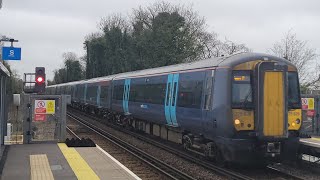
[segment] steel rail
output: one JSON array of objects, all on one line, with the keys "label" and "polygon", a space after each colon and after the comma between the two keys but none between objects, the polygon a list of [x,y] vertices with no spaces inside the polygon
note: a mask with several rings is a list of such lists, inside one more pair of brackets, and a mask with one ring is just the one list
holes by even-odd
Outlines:
[{"label": "steel rail", "polygon": [[270,166],[267,166],[267,169],[271,171],[275,172],[282,175],[283,176],[284,176],[289,179],[300,180],[301,180],[305,179],[291,174],[289,174],[280,170]]}]

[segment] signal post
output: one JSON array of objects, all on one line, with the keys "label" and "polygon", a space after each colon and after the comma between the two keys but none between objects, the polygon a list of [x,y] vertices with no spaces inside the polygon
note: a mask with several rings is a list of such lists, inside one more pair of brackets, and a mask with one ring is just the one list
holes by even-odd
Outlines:
[{"label": "signal post", "polygon": [[23,116],[24,121],[23,122],[23,143],[30,143],[42,141],[49,142],[47,141],[61,142],[65,142],[66,130],[66,119],[67,99],[66,95],[46,95],[46,78],[45,67],[36,67],[34,73],[25,73],[24,82],[24,92],[21,97],[21,106],[20,106]]}]

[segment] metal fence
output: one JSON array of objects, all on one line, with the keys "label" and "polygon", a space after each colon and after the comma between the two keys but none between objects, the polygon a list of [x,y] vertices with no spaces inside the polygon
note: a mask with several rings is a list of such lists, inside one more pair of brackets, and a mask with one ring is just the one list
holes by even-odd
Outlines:
[{"label": "metal fence", "polygon": [[319,103],[320,95],[304,95],[303,93],[302,98],[302,124],[301,133],[303,134],[320,136],[319,127],[319,113],[320,115],[319,109],[320,105]]},{"label": "metal fence", "polygon": [[22,106],[21,110],[23,113],[23,143],[31,143],[47,141],[63,142],[65,141],[66,133],[66,97],[65,95],[34,95],[24,94],[22,97]]}]

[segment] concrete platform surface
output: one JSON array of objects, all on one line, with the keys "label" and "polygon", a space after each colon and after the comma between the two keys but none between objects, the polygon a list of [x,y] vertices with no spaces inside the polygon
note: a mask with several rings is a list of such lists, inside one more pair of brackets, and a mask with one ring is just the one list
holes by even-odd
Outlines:
[{"label": "concrete platform surface", "polygon": [[22,180],[27,179],[38,180],[47,179],[65,180],[82,179],[106,179],[110,180],[117,179],[131,180],[140,178],[115,159],[109,154],[99,147],[87,147],[69,148],[63,143],[56,144],[55,142],[50,144],[34,144],[12,145],[10,146],[6,161],[3,170],[1,178],[3,180],[13,180],[17,179]]},{"label": "concrete platform surface", "polygon": [[116,180],[126,180],[141,179],[133,173],[110,155],[98,146],[97,148],[75,148],[79,153],[86,161],[95,172],[101,179]]},{"label": "concrete platform surface", "polygon": [[58,179],[75,180],[77,179],[74,173],[57,145],[58,144],[25,144],[21,145],[11,145],[8,154],[4,167],[3,172],[1,178],[3,180],[13,180],[17,179],[22,180],[27,179],[25,180],[31,179],[30,159],[30,155],[35,155],[46,154],[54,179]]},{"label": "concrete platform surface", "polygon": [[306,145],[318,148],[320,148],[320,138],[318,137],[313,137],[311,138],[302,138],[300,139],[300,143]]}]

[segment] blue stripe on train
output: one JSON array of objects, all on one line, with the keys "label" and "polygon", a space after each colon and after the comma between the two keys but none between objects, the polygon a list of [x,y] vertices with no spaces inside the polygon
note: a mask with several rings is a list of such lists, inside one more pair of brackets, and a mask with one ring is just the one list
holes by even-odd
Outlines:
[{"label": "blue stripe on train", "polygon": [[178,126],[177,120],[176,117],[176,107],[178,92],[177,94],[178,90],[179,74],[170,74],[168,75],[166,92],[165,101],[165,105],[164,103],[165,109],[165,116],[167,124],[173,126]]},{"label": "blue stripe on train", "polygon": [[130,85],[131,79],[125,79],[124,87],[123,98],[123,110],[125,114],[128,114],[129,113],[129,109],[128,105],[129,101],[130,89]]}]

